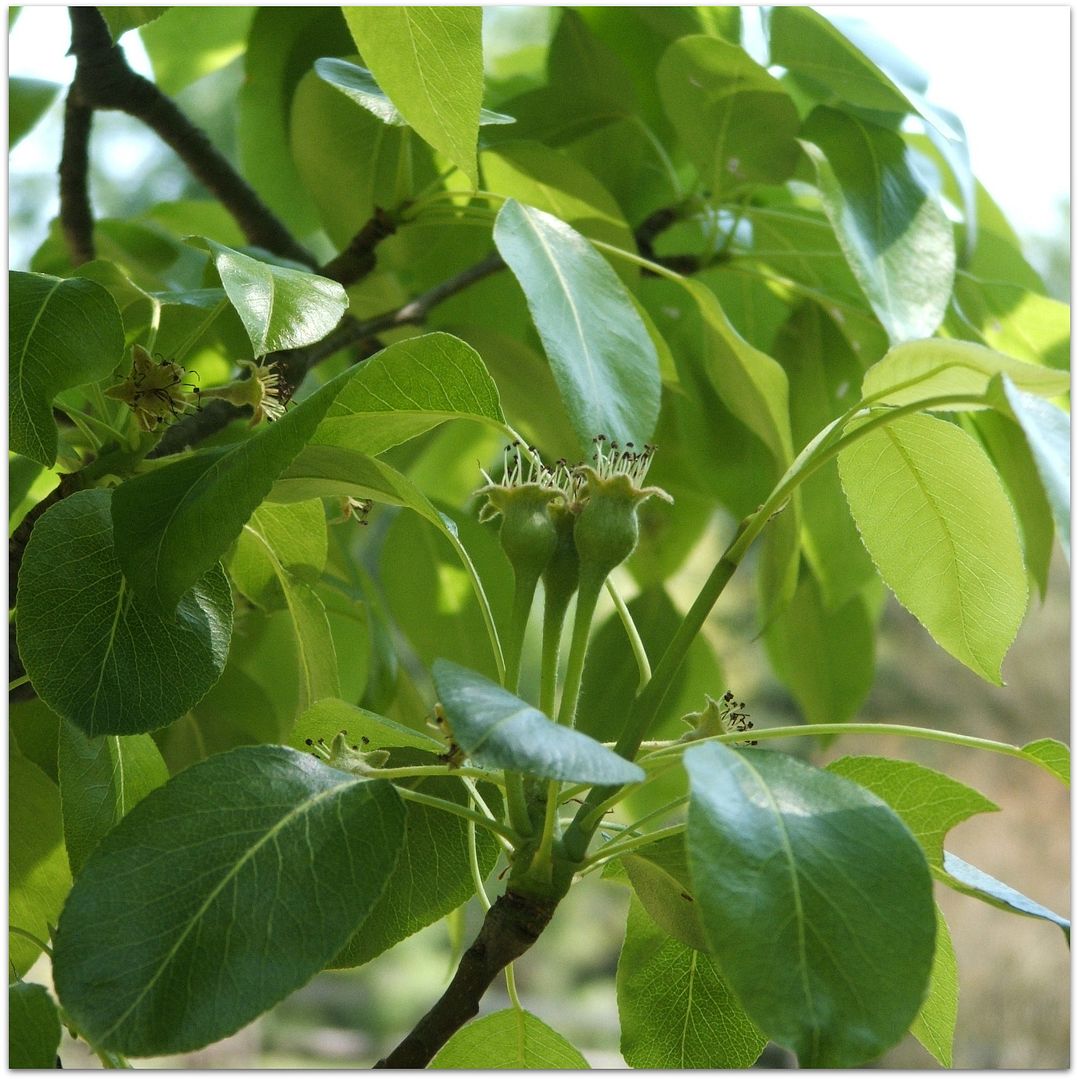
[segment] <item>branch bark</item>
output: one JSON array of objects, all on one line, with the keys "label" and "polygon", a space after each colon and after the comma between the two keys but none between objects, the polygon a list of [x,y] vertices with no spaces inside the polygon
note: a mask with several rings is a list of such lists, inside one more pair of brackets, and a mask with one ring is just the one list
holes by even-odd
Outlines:
[{"label": "branch bark", "polygon": [[127,63],[122,50],[112,40],[104,20],[95,7],[69,7],[72,28],[71,52],[76,56],[77,68],[70,95],[82,109],[117,109],[142,121],[176,152],[190,170],[234,217],[249,242],[313,268],[318,264],[202,132],[153,83],[134,72]]},{"label": "branch bark", "polygon": [[89,144],[92,125],[92,110],[81,104],[73,84],[66,98],[62,151],[59,172],[60,223],[72,264],[78,266],[95,258],[92,209],[89,196]]},{"label": "branch bark", "polygon": [[508,891],[497,899],[487,914],[476,939],[462,957],[452,981],[440,999],[395,1049],[373,1068],[424,1068],[455,1032],[478,1013],[480,1000],[499,972],[529,949],[547,926],[558,903],[558,899],[538,899]]}]

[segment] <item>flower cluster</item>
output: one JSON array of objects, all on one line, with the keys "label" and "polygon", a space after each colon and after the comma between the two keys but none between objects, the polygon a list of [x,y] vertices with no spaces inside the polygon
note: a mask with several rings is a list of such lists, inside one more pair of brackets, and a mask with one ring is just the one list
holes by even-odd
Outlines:
[{"label": "flower cluster", "polygon": [[[680,742],[690,742],[723,735],[748,732],[755,727],[745,711],[746,702],[736,702],[733,692],[727,690],[719,702],[706,695],[706,704],[704,710],[684,715],[682,720],[691,730],[681,737]],[[748,740],[738,745],[757,746],[757,740]]]}]

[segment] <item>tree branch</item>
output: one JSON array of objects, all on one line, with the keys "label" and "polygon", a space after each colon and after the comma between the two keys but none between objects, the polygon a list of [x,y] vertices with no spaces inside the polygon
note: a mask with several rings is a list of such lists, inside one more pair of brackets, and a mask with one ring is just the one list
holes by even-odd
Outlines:
[{"label": "tree branch", "polygon": [[558,903],[558,899],[538,899],[508,891],[498,899],[487,913],[477,938],[462,957],[452,981],[440,999],[395,1049],[376,1064],[375,1068],[423,1068],[456,1031],[477,1014],[484,993],[498,974],[533,945],[549,922]]},{"label": "tree branch", "polygon": [[93,218],[89,195],[89,145],[92,123],[92,110],[81,104],[73,84],[66,97],[62,151],[59,172],[60,223],[72,264],[78,266],[96,257],[93,235]]},{"label": "tree branch", "polygon": [[321,275],[336,281],[346,287],[363,279],[375,268],[375,249],[380,241],[396,233],[397,218],[376,206],[373,215],[361,228],[342,252],[318,271]]},{"label": "tree branch", "polygon": [[103,18],[94,7],[69,7],[72,26],[72,51],[78,63],[70,96],[84,109],[117,109],[142,121],[176,152],[190,170],[234,217],[250,243],[313,268],[318,262],[293,236],[203,133],[153,83],[134,72],[127,63],[122,50],[113,42]]}]

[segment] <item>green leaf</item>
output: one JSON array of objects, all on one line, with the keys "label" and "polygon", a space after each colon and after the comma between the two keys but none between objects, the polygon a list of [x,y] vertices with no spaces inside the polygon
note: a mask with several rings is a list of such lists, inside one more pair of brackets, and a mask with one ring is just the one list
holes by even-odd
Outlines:
[{"label": "green leaf", "polygon": [[251,257],[206,237],[189,237],[191,245],[209,251],[226,293],[239,315],[251,341],[254,357],[261,357],[271,352],[299,348],[320,340],[335,328],[348,306],[348,299],[344,289],[339,283],[310,272],[286,267]]},{"label": "green leaf", "polygon": [[910,1029],[911,1033],[944,1068],[952,1069],[954,1035],[958,1012],[958,966],[947,923],[939,907],[935,905],[937,925],[936,943],[928,991],[920,1011]]},{"label": "green leaf", "polygon": [[684,835],[679,834],[645,844],[622,856],[620,860],[637,897],[652,920],[668,937],[694,951],[709,952],[709,945],[701,920],[698,903],[692,894],[692,886]]},{"label": "green leaf", "polygon": [[1001,389],[1011,413],[1025,434],[1052,513],[1062,547],[1067,557],[1070,552],[1070,417],[1063,410],[1018,387],[1010,376],[1006,374],[1001,377]]},{"label": "green leaf", "polygon": [[472,1021],[455,1033],[436,1055],[427,1068],[434,1069],[586,1069],[590,1066],[579,1051],[560,1035],[529,1012],[516,1009],[507,1009]]},{"label": "green leaf", "polygon": [[168,10],[167,6],[157,7],[107,7],[100,9],[112,37],[115,42],[127,31],[138,27],[158,18]]},{"label": "green leaf", "polygon": [[748,1069],[759,1057],[768,1041],[742,1009],[711,956],[670,938],[654,923],[636,898],[631,901],[616,980],[621,1036],[620,1050],[628,1065],[641,1069]]},{"label": "green leaf", "polygon": [[555,217],[509,199],[499,213],[494,230],[495,243],[523,289],[565,405],[583,448],[589,450],[593,436],[602,433],[620,442],[647,443],[655,427],[660,403],[659,359],[651,339],[627,291],[610,266],[578,232]]},{"label": "green leaf", "polygon": [[[299,235],[307,235],[318,227],[319,221],[300,168],[290,152],[290,130],[297,120],[290,108],[300,82],[317,58],[353,52],[352,42],[340,8],[263,7],[257,10],[249,32],[244,62],[244,81],[238,97],[237,136],[242,174],[269,207]],[[333,238],[343,245],[349,236]],[[358,219],[356,229],[366,218]],[[310,81],[319,82],[312,73]],[[332,142],[328,149],[338,150]]]},{"label": "green leaf", "polygon": [[763,441],[781,467],[793,458],[789,412],[789,383],[783,368],[772,358],[746,342],[733,327],[713,293],[700,282],[688,278],[681,282],[698,307],[704,326],[705,369],[719,396],[735,416]]},{"label": "green leaf", "polygon": [[325,566],[327,553],[327,534],[325,514],[321,500],[311,500],[287,505],[264,504],[256,509],[239,537],[226,565],[234,586],[253,603],[268,610],[280,607],[286,601],[278,575],[282,571],[311,586],[317,582]]},{"label": "green leaf", "polygon": [[59,84],[31,78],[11,77],[9,81],[9,103],[8,107],[9,127],[9,149],[11,149],[29,133],[56,99],[61,88]]},{"label": "green leaf", "polygon": [[[322,58],[315,61],[314,70],[321,79],[338,90],[351,100],[371,113],[384,123],[391,126],[408,126],[408,122],[393,103],[381,89],[370,71],[362,66],[339,58]],[[515,122],[513,117],[481,108],[478,126],[509,124]]]},{"label": "green leaf", "polygon": [[431,333],[392,344],[358,368],[337,396],[313,436],[312,443],[343,447],[375,456],[452,418],[477,419],[503,432],[505,420],[499,402],[498,391],[479,354],[469,345],[448,333]]},{"label": "green leaf", "polygon": [[893,343],[930,336],[940,325],[951,295],[956,258],[951,225],[920,177],[911,152],[898,134],[836,110],[818,107],[805,124],[802,145],[815,168],[823,205],[852,271]]},{"label": "green leaf", "polygon": [[38,766],[53,782],[57,782],[57,773],[59,730],[63,722],[45,704],[40,698],[35,696],[29,700],[11,703],[8,720],[9,741],[17,745],[18,752]]},{"label": "green leaf", "polygon": [[302,751],[307,749],[306,739],[316,740],[323,739],[328,745],[336,734],[344,730],[352,742],[361,743],[365,749],[375,750],[387,748],[412,748],[436,754],[443,752],[444,743],[425,733],[408,728],[390,719],[340,700],[323,699],[305,711],[297,720],[293,730],[287,741],[288,745]]},{"label": "green leaf", "polygon": [[904,822],[921,845],[931,867],[939,868],[942,864],[944,837],[954,826],[976,814],[997,811],[999,807],[983,795],[949,776],[916,763],[872,756],[849,756],[838,759],[827,766],[828,771],[844,777],[864,787],[890,806]]},{"label": "green leaf", "polygon": [[665,51],[655,73],[662,102],[683,147],[696,166],[700,180],[713,199],[720,200],[749,185],[782,183],[793,173],[799,157],[797,139],[801,123],[795,104],[780,82],[759,65],[739,46],[714,36],[694,35],[679,38]]},{"label": "green leaf", "polygon": [[901,603],[919,619],[941,647],[993,684],[1001,685],[1000,666],[1025,614],[1028,587],[1014,515],[1000,479],[977,442],[955,425],[926,415],[909,415],[872,430],[842,451],[838,459],[841,480],[862,539],[881,575]]},{"label": "green leaf", "polygon": [[866,109],[890,113],[904,113],[912,111],[906,95],[873,63],[821,14],[805,7],[777,8],[773,10],[769,21],[771,61],[786,68],[808,86],[818,90],[824,100],[838,100]]},{"label": "green leaf", "polygon": [[938,879],[956,891],[971,896],[1000,909],[1014,913],[1051,922],[1060,927],[1070,943],[1070,921],[1022,894],[1016,890],[945,850],[942,871],[936,875]]},{"label": "green leaf", "polygon": [[963,427],[978,437],[998,473],[1010,499],[1020,531],[1025,567],[1043,599],[1046,595],[1053,551],[1054,523],[1053,515],[1032,455],[1022,429],[1008,417],[992,410],[982,410],[974,414],[964,414],[959,421]]},{"label": "green leaf", "polygon": [[[330,966],[340,968],[360,966],[416,932],[449,914],[476,893],[469,860],[469,824],[459,817],[433,807],[406,802],[405,836],[401,856],[377,904]],[[468,794],[458,780],[434,777],[416,783],[413,790],[467,806]],[[475,835],[480,876],[485,879],[494,867],[501,849],[490,832],[480,828]],[[494,788],[484,793],[489,806],[496,792]]]},{"label": "green leaf", "polygon": [[[43,941],[48,940],[71,886],[71,875],[64,845],[59,788],[40,768],[21,755],[13,753],[9,755],[8,792],[8,880],[9,884],[8,915],[9,929],[20,929]],[[34,963],[42,950],[29,939],[12,931],[8,939],[9,964],[15,977],[22,977]]]},{"label": "green leaf", "polygon": [[58,1010],[51,996],[44,986],[20,981],[9,985],[9,1042],[8,1069],[55,1069],[57,1065],[57,1053],[61,1038],[61,1026]]},{"label": "green leaf", "polygon": [[1070,786],[1070,750],[1066,745],[1054,739],[1044,738],[1026,744],[1021,748],[1030,759],[1063,781],[1066,785]]},{"label": "green leaf", "polygon": [[[986,394],[995,375],[1007,376],[1020,391],[1045,397],[1052,397],[1069,392],[1070,378],[1066,373],[1016,359],[974,343],[938,338],[904,343],[893,348],[866,372],[862,385],[862,398],[877,404],[896,406],[944,395],[967,395],[974,397]],[[948,410],[980,407],[948,404],[937,407]]]},{"label": "green leaf", "polygon": [[342,10],[354,40],[377,83],[417,134],[459,167],[474,187],[478,186],[476,151],[483,90],[482,9],[473,7],[347,7]]},{"label": "green leaf", "polygon": [[163,20],[150,23],[140,30],[140,37],[152,64],[155,83],[164,94],[173,95],[190,84],[243,56],[246,50],[248,34],[256,9],[252,7],[203,7],[173,6]]},{"label": "green leaf", "polygon": [[224,669],[232,627],[232,597],[221,567],[213,567],[180,597],[175,614],[160,615],[146,606],[128,587],[114,549],[109,490],[95,489],[76,493],[51,507],[36,524],[19,573],[17,638],[20,656],[37,692],[53,711],[74,723],[89,736],[134,734],[159,728],[183,714],[207,693]]},{"label": "green leaf", "polygon": [[[787,756],[769,751],[735,751],[715,743],[689,747],[683,758],[692,784],[686,846],[703,924],[721,970],[752,1020],[772,1039],[795,1050],[803,1067],[848,1067],[866,1063],[899,1040],[921,1007],[931,966],[935,931],[931,882],[923,853],[904,825],[885,804],[855,784]],[[901,966],[882,959],[902,955]]]},{"label": "green leaf", "polygon": [[838,607],[828,608],[824,603],[819,586],[812,574],[803,573],[791,602],[778,614],[765,631],[765,641],[773,667],[797,701],[807,724],[844,723],[856,714],[868,695],[875,675],[874,652],[875,639],[874,626],[860,597],[856,595]]},{"label": "green leaf", "polygon": [[168,780],[168,770],[153,740],[147,735],[111,736],[89,739],[76,727],[66,723],[61,725],[58,760],[58,771],[65,840],[72,873],[77,877],[91,854],[103,837],[145,796]]},{"label": "green leaf", "polygon": [[[88,862],[63,911],[56,936],[54,975],[59,997],[72,1022],[97,1046],[135,1055],[177,1054],[223,1038],[271,1007],[325,966],[373,907],[395,865],[404,830],[404,810],[392,786],[380,781],[362,781],[284,747],[239,748],[190,767],[145,799],[105,839]],[[243,911],[244,934],[236,933],[236,911]]]},{"label": "green leaf", "polygon": [[9,448],[50,468],[54,463],[57,450],[57,430],[52,415],[52,402],[62,390],[106,378],[120,362],[124,346],[123,325],[115,303],[106,290],[94,282],[80,279],[63,280],[41,274],[13,272],[9,273]]},{"label": "green leaf", "polygon": [[645,779],[643,770],[587,736],[558,724],[513,694],[478,674],[445,660],[437,660],[432,669],[432,676],[454,740],[476,764],[487,768],[515,770],[543,778],[608,785],[636,783]]}]

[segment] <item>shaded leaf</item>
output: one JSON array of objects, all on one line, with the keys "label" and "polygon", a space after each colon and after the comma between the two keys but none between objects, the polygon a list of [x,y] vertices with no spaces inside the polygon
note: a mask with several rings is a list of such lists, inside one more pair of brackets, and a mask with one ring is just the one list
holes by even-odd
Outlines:
[{"label": "shaded leaf", "polygon": [[514,770],[549,779],[616,785],[640,782],[645,778],[643,770],[584,734],[557,724],[510,692],[481,676],[446,660],[437,660],[432,669],[432,676],[454,740],[474,762],[482,767]]},{"label": "shaded leaf", "polygon": [[[38,766],[19,754],[10,754],[8,777],[8,882],[9,886],[8,909],[9,931],[23,930],[41,941],[48,941],[71,886],[71,875],[64,845],[59,788]],[[9,932],[8,949],[11,974],[19,978],[28,971],[42,951],[33,941],[21,934]]]},{"label": "shaded leaf", "polygon": [[395,721],[341,700],[323,699],[306,710],[297,720],[294,728],[287,741],[288,745],[302,751],[307,750],[306,739],[316,741],[321,738],[329,745],[336,734],[344,730],[352,742],[360,743],[364,749],[411,748],[437,754],[444,750],[444,743],[424,732],[405,727]]},{"label": "shaded leaf", "polygon": [[37,79],[17,77],[10,77],[9,82],[8,123],[9,129],[8,145],[10,150],[29,133],[56,99],[61,88],[59,84]]},{"label": "shaded leaf", "polygon": [[700,917],[699,908],[693,894],[684,834],[679,834],[645,844],[622,856],[620,860],[637,897],[652,920],[667,936],[695,951],[708,952],[709,946]]},{"label": "shaded leaf", "polygon": [[928,991],[922,1007],[910,1028],[911,1033],[944,1068],[952,1068],[954,1035],[958,1012],[958,966],[947,923],[939,907],[935,905],[937,925],[936,943]]},{"label": "shaded leaf", "polygon": [[232,598],[226,577],[217,565],[181,596],[175,614],[159,615],[131,593],[114,550],[109,490],[95,489],[77,492],[53,506],[38,520],[25,553],[19,576],[17,638],[20,656],[37,692],[53,711],[73,722],[88,735],[126,735],[161,727],[183,714],[209,690],[224,669],[232,627]]},{"label": "shaded leaf", "polygon": [[521,285],[582,448],[590,450],[592,437],[601,433],[622,443],[644,444],[651,436],[658,416],[660,392],[659,359],[651,339],[624,286],[607,263],[578,232],[555,217],[510,200],[505,203],[495,222],[494,241]]},{"label": "shaded leaf", "polygon": [[768,1041],[744,1012],[708,952],[700,952],[667,936],[651,919],[636,898],[631,901],[616,981],[623,1057],[633,1069],[747,1069],[757,1060]]},{"label": "shaded leaf", "polygon": [[893,343],[930,336],[941,324],[951,294],[955,267],[955,250],[951,226],[938,202],[925,187],[913,163],[912,154],[898,134],[833,109],[817,107],[805,125],[802,145],[815,168],[823,206],[853,273]]},{"label": "shaded leaf", "polygon": [[256,9],[252,7],[217,7],[210,9],[200,7],[172,6],[162,21],[154,21],[144,25],[139,34],[153,67],[154,81],[164,94],[174,95],[188,85],[241,57],[246,51],[247,37]]},{"label": "shaded leaf", "polygon": [[411,127],[432,146],[457,165],[475,188],[477,181],[476,150],[483,92],[482,9],[473,7],[386,7],[347,7],[342,10],[354,40],[377,83]]},{"label": "shaded leaf", "polygon": [[143,7],[121,6],[119,7],[108,7],[101,9],[101,13],[115,42],[121,35],[130,30],[156,19],[168,10],[168,7]]},{"label": "shaded leaf", "polygon": [[150,735],[111,736],[89,739],[74,724],[61,724],[58,760],[58,769],[65,842],[72,873],[77,877],[86,861],[102,838],[144,797],[168,780],[168,769]]},{"label": "shaded leaf", "polygon": [[904,606],[921,621],[939,645],[992,684],[1001,684],[1000,666],[1024,616],[1027,600],[1026,576],[1013,511],[995,470],[976,441],[952,423],[925,415],[909,415],[872,430],[839,453],[840,478],[863,540],[881,576]]},{"label": "shaded leaf", "polygon": [[1025,744],[1022,748],[1024,752],[1031,760],[1062,780],[1065,784],[1070,786],[1070,750],[1066,745],[1054,739],[1044,738]]},{"label": "shaded leaf", "polygon": [[57,453],[57,430],[52,415],[52,402],[62,390],[103,379],[120,363],[124,346],[123,326],[116,304],[104,288],[92,281],[80,279],[61,280],[44,274],[13,272],[9,273],[9,403],[10,449],[51,468]]},{"label": "shaded leaf", "polygon": [[[362,781],[281,746],[233,749],[189,768],[140,803],[101,844],[87,864],[63,911],[56,936],[54,975],[61,1002],[75,1025],[97,1046],[137,1055],[176,1053],[202,1046],[232,1033],[304,983],[329,962],[377,900],[395,864],[404,829],[404,810],[392,786],[379,781]],[[243,934],[236,933],[236,910],[244,910]],[[181,1009],[185,1023],[174,1022]]]},{"label": "shaded leaf", "polygon": [[60,1017],[56,1006],[45,986],[19,981],[9,984],[9,1004],[8,1069],[55,1069],[61,1033]]},{"label": "shaded leaf", "polygon": [[575,1047],[532,1014],[522,1010],[507,1009],[472,1021],[454,1034],[435,1056],[428,1067],[434,1069],[588,1069],[588,1063]]},{"label": "shaded leaf", "polygon": [[[703,925],[721,970],[752,1020],[772,1039],[793,1049],[806,1067],[841,1067],[865,1064],[896,1042],[914,1020],[924,996],[932,960],[935,931],[931,883],[923,853],[904,825],[885,804],[852,782],[771,751],[735,751],[714,743],[689,747],[683,758],[692,783],[686,847]],[[905,961],[898,966],[885,959],[898,955]]]},{"label": "shaded leaf", "polygon": [[189,237],[188,242],[209,251],[225,291],[240,317],[249,336],[254,357],[261,357],[271,352],[299,348],[319,341],[335,328],[348,306],[348,299],[344,289],[339,283],[310,272],[279,265],[251,257],[205,237]]}]

